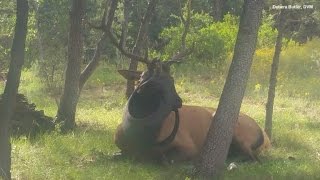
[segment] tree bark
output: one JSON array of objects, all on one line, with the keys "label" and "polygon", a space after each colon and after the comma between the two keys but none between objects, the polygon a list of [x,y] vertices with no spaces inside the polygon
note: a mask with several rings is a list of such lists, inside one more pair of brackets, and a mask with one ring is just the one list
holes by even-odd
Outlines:
[{"label": "tree bark", "polygon": [[[85,68],[81,73],[80,77],[79,90],[80,91],[79,94],[80,94],[81,91],[86,82],[93,73],[97,67],[98,67],[101,55],[101,50],[103,49],[105,42],[107,39],[107,32],[111,30],[110,29],[112,25],[115,13],[118,3],[118,1],[116,0],[112,0],[110,3],[110,8],[108,7],[105,7],[105,10],[104,15],[102,19],[101,26],[105,28],[104,31],[105,31],[100,39],[97,44],[94,55],[87,66]],[[107,13],[107,9],[109,8],[108,16]],[[106,21],[107,19],[107,23]]]},{"label": "tree bark", "polygon": [[28,12],[29,8],[27,0],[17,0],[16,23],[15,28],[15,32],[12,45],[11,52],[11,60],[8,74],[7,81],[4,92],[2,96],[2,103],[0,109],[0,178],[7,179],[11,179],[11,171],[10,173],[11,165],[11,148],[9,128],[10,128],[10,120],[12,115],[16,100],[16,96],[20,82],[21,70],[24,63],[25,47],[26,38],[27,32]]},{"label": "tree bark", "polygon": [[284,25],[285,21],[284,10],[281,10],[279,16],[278,33],[275,46],[275,50],[273,58],[273,62],[271,67],[271,71],[269,84],[268,97],[266,105],[266,115],[265,126],[265,130],[270,140],[271,140],[272,132],[272,122],[273,110],[275,95],[275,90],[277,82],[277,75],[280,58],[280,56],[282,48],[282,41],[283,37]]},{"label": "tree bark", "polygon": [[124,8],[123,13],[124,19],[121,25],[122,26],[121,33],[120,43],[119,44],[123,47],[121,48],[125,48],[126,44],[126,40],[128,32],[129,19],[130,15],[130,11],[131,1],[129,0],[124,0]]},{"label": "tree bark", "polygon": [[79,95],[86,82],[93,73],[97,67],[98,67],[101,55],[101,51],[104,46],[104,42],[108,39],[105,37],[107,37],[106,33],[104,33],[98,42],[96,47],[95,50],[94,54],[92,58],[88,64],[85,68],[81,73],[80,77],[79,90],[79,92],[80,90]]},{"label": "tree bark", "polygon": [[[141,22],[139,30],[134,47],[133,46],[132,54],[138,55],[142,55],[143,44],[146,42],[148,27],[151,21],[153,13],[154,13],[156,4],[157,4],[158,0],[150,0],[149,4],[148,5],[147,10]],[[132,80],[127,80],[127,87],[126,92],[126,96],[128,99],[134,90],[134,81]],[[129,70],[130,70],[137,71],[138,61],[131,59],[130,65],[129,66]]]},{"label": "tree bark", "polygon": [[242,12],[233,58],[222,94],[219,103],[217,111],[214,117],[203,149],[200,155],[200,159],[196,165],[197,173],[202,177],[210,179],[219,177],[223,171],[224,165],[232,138],[233,132],[233,127],[238,118],[242,101],[245,91],[247,82],[249,75],[257,40],[258,32],[262,16],[262,12],[264,1],[260,0],[253,1],[249,0],[245,0],[243,7],[243,14]]},{"label": "tree bark", "polygon": [[61,129],[65,131],[73,129],[75,125],[75,119],[76,109],[79,98],[81,91],[89,77],[93,74],[94,70],[98,67],[101,55],[101,50],[103,49],[105,41],[107,40],[107,33],[111,28],[118,2],[117,0],[112,0],[108,14],[106,16],[108,7],[107,6],[99,29],[103,29],[105,31],[100,39],[97,44],[94,55],[84,70],[80,73],[81,69],[82,45],[82,36],[81,32],[82,26],[82,21],[84,14],[84,0],[79,0],[81,1],[74,0],[73,3],[71,15],[71,23],[69,35],[69,40],[68,63],[67,67],[66,76],[65,87],[64,92],[61,98],[60,104],[57,115],[56,122],[62,123]]},{"label": "tree bark", "polygon": [[84,15],[84,6],[85,0],[72,0],[72,7],[70,17],[70,26],[68,48],[68,60],[66,72],[66,77],[64,87],[64,91],[60,101],[60,103],[57,114],[56,122],[61,123],[61,130],[65,131],[73,129],[75,125],[75,118],[76,108],[78,100],[80,94],[80,90],[79,86],[81,69],[82,47],[82,30],[83,26],[82,22]]},{"label": "tree bark", "polygon": [[222,21],[223,19],[223,10],[225,6],[226,2],[226,0],[213,0],[212,11],[212,15],[216,22],[217,21]]}]

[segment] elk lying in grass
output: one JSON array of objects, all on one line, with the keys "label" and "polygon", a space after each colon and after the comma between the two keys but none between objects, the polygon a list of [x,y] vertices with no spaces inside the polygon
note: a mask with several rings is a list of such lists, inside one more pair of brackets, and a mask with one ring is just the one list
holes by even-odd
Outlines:
[{"label": "elk lying in grass", "polygon": [[[133,71],[121,70],[118,72],[127,79],[134,79],[139,81],[134,92],[130,97],[126,106],[122,122],[118,127],[116,131],[115,140],[116,145],[121,149],[122,153],[137,157],[159,158],[166,157],[166,159],[177,161],[187,160],[191,160],[197,157],[204,144],[212,119],[216,109],[204,107],[183,105],[181,99],[175,90],[174,81],[169,72],[170,66],[173,61],[164,62],[158,61],[153,61],[148,64],[148,70],[142,73]],[[230,151],[237,149],[254,161],[259,160],[255,154],[270,147],[270,142],[264,131],[260,128],[254,119],[244,114],[240,114],[237,122],[234,128],[233,139]]]}]

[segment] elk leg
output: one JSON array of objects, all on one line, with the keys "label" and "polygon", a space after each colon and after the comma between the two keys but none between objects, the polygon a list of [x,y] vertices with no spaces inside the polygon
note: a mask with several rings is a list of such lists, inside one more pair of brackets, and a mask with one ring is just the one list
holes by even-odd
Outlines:
[{"label": "elk leg", "polygon": [[246,155],[253,161],[261,162],[257,156],[255,155],[250,147],[250,145],[241,144],[240,142],[240,147],[245,155]]}]

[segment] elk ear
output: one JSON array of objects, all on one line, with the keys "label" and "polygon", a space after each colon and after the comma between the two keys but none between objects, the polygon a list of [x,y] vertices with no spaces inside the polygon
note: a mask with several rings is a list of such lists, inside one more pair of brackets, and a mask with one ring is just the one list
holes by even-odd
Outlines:
[{"label": "elk ear", "polygon": [[142,74],[142,71],[138,71],[124,70],[118,70],[118,74],[119,72],[125,79],[129,80],[133,80],[135,81],[140,79],[140,75]]}]

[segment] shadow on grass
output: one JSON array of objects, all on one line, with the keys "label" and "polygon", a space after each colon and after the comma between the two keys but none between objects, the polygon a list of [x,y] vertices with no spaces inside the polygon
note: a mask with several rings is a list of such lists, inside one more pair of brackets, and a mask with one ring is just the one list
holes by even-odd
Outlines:
[{"label": "shadow on grass", "polygon": [[303,142],[302,140],[298,140],[288,136],[284,136],[280,138],[282,139],[277,139],[274,143],[274,147],[282,147],[286,148],[291,151],[303,151],[305,152],[312,151],[312,146],[311,148],[307,142]]},{"label": "shadow on grass", "polygon": [[314,120],[310,120],[306,122],[306,126],[308,130],[310,130],[318,132],[320,131],[320,120],[318,121]]},{"label": "shadow on grass", "polygon": [[[92,121],[87,123],[79,123],[75,130],[67,134],[62,134],[55,132],[41,136],[33,140],[37,144],[44,147],[45,152],[43,155],[49,163],[48,167],[54,169],[58,167],[62,167],[75,170],[73,171],[79,173],[78,177],[107,177],[113,179],[133,179],[137,178],[148,179],[184,179],[190,176],[193,166],[189,163],[176,163],[165,166],[157,164],[137,161],[129,157],[117,158],[113,156],[115,152],[119,152],[113,141],[114,129],[110,129],[101,124]],[[263,164],[258,164],[250,162],[240,162],[236,159],[228,159],[227,164],[236,161],[239,167],[236,171],[226,172],[226,179],[236,177],[236,179],[255,179],[257,178],[268,179],[274,176],[267,176],[271,173],[279,174],[274,177],[287,177],[286,175],[295,170],[291,170],[299,164],[306,157],[296,157],[297,161],[283,161],[289,157],[274,158],[268,157],[262,157]],[[310,147],[300,139],[299,141],[287,134],[279,134],[276,140],[277,143],[275,148],[282,146],[288,148],[292,152],[299,149],[299,152],[310,152]],[[298,172],[301,173],[301,177],[309,175],[308,172],[304,172],[303,169]],[[66,175],[67,172],[60,172]]]}]

